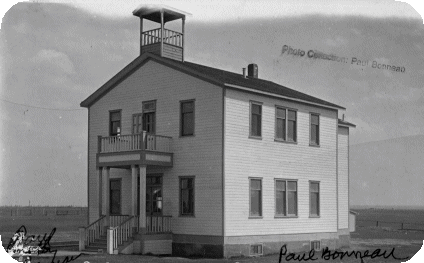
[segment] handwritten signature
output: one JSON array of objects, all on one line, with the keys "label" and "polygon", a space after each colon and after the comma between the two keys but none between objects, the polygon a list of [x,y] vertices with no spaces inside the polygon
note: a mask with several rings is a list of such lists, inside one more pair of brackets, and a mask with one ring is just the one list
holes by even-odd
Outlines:
[{"label": "handwritten signature", "polygon": [[[53,257],[50,263],[55,263],[56,253],[57,255],[57,250],[52,250],[50,244],[51,239],[56,231],[56,228],[53,228],[48,237],[46,232],[43,237],[39,235],[37,237],[34,235],[27,236],[27,229],[23,224],[15,233],[9,242],[6,251],[11,255],[18,254],[22,256],[23,255],[33,254],[37,253],[37,255],[48,253],[53,253]],[[83,254],[80,254],[76,256],[66,256],[63,261],[63,263],[70,262],[78,258]],[[58,259],[56,263],[62,263]],[[37,245],[31,245],[29,244],[38,243]]]},{"label": "handwritten signature", "polygon": [[[361,260],[361,263],[364,263],[364,258],[368,258],[368,257],[373,259],[379,257],[383,257],[386,259],[390,257],[390,255],[393,259],[400,260],[405,260],[410,257],[399,258],[394,255],[395,248],[392,248],[391,252],[386,256],[387,250],[382,251],[381,249],[375,249],[372,253],[368,250],[363,251],[365,252],[357,251],[353,250],[349,252],[347,251],[342,252],[338,251],[332,251],[327,247],[321,251],[321,258],[325,260],[334,260],[338,258],[341,260],[346,257],[351,258],[349,257],[354,257]],[[315,250],[310,250],[309,253],[295,254],[297,253],[288,253],[287,248],[285,243],[280,250],[279,259],[279,263],[281,263],[284,255],[284,258],[287,262],[292,260],[301,262],[302,261],[310,261],[308,260],[314,261],[319,259],[315,255]]]}]

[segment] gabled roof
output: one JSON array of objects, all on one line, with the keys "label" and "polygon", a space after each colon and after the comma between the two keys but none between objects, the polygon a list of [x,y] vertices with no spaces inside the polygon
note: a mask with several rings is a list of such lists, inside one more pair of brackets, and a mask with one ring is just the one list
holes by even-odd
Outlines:
[{"label": "gabled roof", "polygon": [[341,119],[338,119],[338,125],[343,126],[347,126],[355,128],[357,126],[349,122],[345,121]]},{"label": "gabled roof", "polygon": [[245,88],[251,91],[279,96],[285,98],[330,108],[341,109],[346,109],[340,106],[280,85],[273,82],[257,78],[242,77],[243,75],[197,64],[186,61],[183,62],[161,57],[150,53],[144,53],[130,63],[80,104],[81,107],[89,107],[95,102],[149,60],[153,60],[157,62],[175,69],[189,74],[195,77],[202,79],[220,86],[235,87]]}]

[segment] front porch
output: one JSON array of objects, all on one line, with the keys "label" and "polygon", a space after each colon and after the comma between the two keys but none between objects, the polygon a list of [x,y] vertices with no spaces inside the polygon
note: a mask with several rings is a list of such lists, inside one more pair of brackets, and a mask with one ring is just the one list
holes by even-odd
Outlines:
[{"label": "front porch", "polygon": [[[172,167],[173,155],[171,151],[171,137],[143,133],[138,134],[98,137],[98,148],[96,166],[96,175],[98,183],[98,212],[99,218],[88,226],[80,228],[79,249],[84,250],[88,248],[92,251],[102,249],[109,254],[124,253],[159,253],[172,254],[172,241],[171,216],[162,214],[163,202],[162,184],[163,180],[163,172]],[[152,237],[156,246],[150,246]],[[152,168],[155,173],[151,174]]]}]

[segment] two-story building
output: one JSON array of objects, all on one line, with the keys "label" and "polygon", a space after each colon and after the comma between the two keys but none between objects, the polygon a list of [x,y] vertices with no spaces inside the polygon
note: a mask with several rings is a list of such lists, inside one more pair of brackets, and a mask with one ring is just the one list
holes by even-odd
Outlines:
[{"label": "two-story building", "polygon": [[[239,74],[184,61],[184,25],[186,13],[167,7],[143,6],[133,12],[141,21],[140,41],[141,54],[80,104],[88,109],[88,226],[80,229],[80,249],[105,249],[110,253],[143,253],[185,255],[202,255],[208,257],[221,257],[244,256],[277,253],[284,243],[292,251],[318,249],[326,246],[333,248],[349,245],[349,169],[348,140],[351,123],[338,119],[338,114],[342,107],[258,77],[258,65],[251,64]],[[166,22],[182,19],[181,33],[164,28]],[[143,31],[143,18],[159,23],[160,27],[153,30]]]}]

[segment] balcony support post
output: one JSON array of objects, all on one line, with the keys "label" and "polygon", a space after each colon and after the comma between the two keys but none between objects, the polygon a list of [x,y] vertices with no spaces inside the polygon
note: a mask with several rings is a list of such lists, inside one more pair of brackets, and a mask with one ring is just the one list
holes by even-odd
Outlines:
[{"label": "balcony support post", "polygon": [[109,226],[110,224],[110,167],[103,167],[103,172],[105,176],[105,182],[104,186],[105,194],[105,204],[106,226]]},{"label": "balcony support post", "polygon": [[131,198],[132,196],[131,214],[132,216],[136,216],[137,210],[137,206],[136,208],[137,202],[137,170],[135,165],[133,165],[131,166],[132,174],[132,182],[131,180],[132,186]]},{"label": "balcony support post", "polygon": [[96,170],[97,170],[98,184],[98,198],[99,204],[98,202],[99,208],[99,217],[98,215],[99,219],[105,212],[103,193],[104,191],[102,170],[104,169],[101,167],[97,167]]},{"label": "balcony support post", "polygon": [[139,233],[144,234],[146,231],[146,166],[139,166],[140,176],[140,196],[139,205],[140,209],[139,226]]}]

